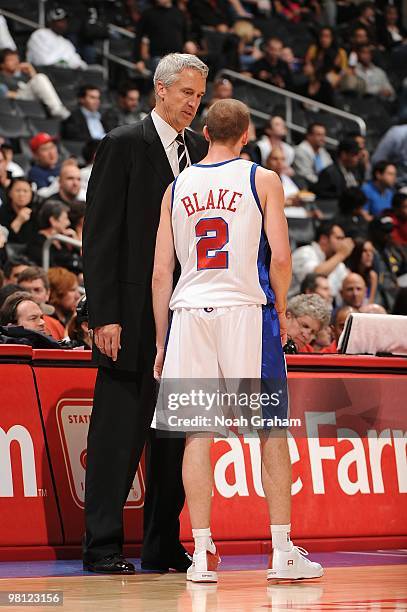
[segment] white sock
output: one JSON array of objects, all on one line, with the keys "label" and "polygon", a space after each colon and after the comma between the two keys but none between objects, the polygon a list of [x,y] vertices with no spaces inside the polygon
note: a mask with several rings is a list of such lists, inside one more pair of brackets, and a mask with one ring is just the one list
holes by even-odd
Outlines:
[{"label": "white sock", "polygon": [[192,532],[195,544],[195,552],[198,553],[204,550],[208,550],[210,552],[214,554],[216,551],[216,547],[211,537],[211,531],[209,527],[204,529],[192,529]]},{"label": "white sock", "polygon": [[290,534],[291,524],[284,525],[270,525],[271,530],[272,540],[272,547],[282,551],[290,552],[292,546],[290,538]]}]

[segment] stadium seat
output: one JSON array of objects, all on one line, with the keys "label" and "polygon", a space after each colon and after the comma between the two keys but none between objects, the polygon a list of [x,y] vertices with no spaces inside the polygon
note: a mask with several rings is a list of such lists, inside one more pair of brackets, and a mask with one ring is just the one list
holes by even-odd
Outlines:
[{"label": "stadium seat", "polygon": [[337,199],[317,199],[315,202],[316,206],[320,209],[323,214],[325,219],[330,219],[334,217],[338,212],[338,204]]},{"label": "stadium seat", "polygon": [[315,234],[314,220],[311,218],[289,218],[287,219],[290,238],[294,240],[297,246],[308,244],[314,240]]},{"label": "stadium seat", "polygon": [[31,127],[33,134],[40,132],[45,132],[53,136],[60,136],[60,129],[61,121],[58,119],[54,119],[48,118],[44,119],[33,117],[29,117],[29,124]]},{"label": "stadium seat", "polygon": [[12,116],[19,115],[18,110],[13,101],[7,98],[0,98],[0,114],[5,115],[14,115]]},{"label": "stadium seat", "polygon": [[70,156],[74,156],[79,161],[77,162],[81,164],[85,162],[82,155],[82,151],[84,144],[83,142],[64,140],[63,140],[61,144],[66,150]]},{"label": "stadium seat", "polygon": [[0,133],[3,137],[10,138],[28,138],[31,134],[29,127],[24,119],[18,116],[0,114]]},{"label": "stadium seat", "polygon": [[17,107],[25,117],[30,117],[43,119],[47,118],[47,116],[44,105],[40,102],[36,100],[14,100]]}]

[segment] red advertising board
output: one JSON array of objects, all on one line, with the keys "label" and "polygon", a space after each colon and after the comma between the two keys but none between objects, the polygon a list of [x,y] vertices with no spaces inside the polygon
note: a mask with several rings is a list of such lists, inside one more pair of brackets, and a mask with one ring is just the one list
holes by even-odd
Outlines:
[{"label": "red advertising board", "polygon": [[[0,546],[9,546],[30,545],[39,546],[48,544],[57,545],[62,543],[62,534],[40,415],[32,370],[29,364],[8,363],[4,360],[0,365],[0,542]],[[17,355],[9,354],[7,359],[24,358],[21,352],[21,347],[17,347]],[[13,353],[9,346],[8,352]]]},{"label": "red advertising board", "polygon": [[[41,408],[45,424],[55,480],[58,492],[66,544],[80,544],[84,531],[83,513],[86,458],[86,441],[92,406],[93,389],[96,376],[96,368],[91,366],[88,355],[81,352],[75,354],[75,360],[67,361],[73,354],[65,351],[52,351],[52,358],[50,362],[50,351],[38,351],[34,352],[34,371],[41,403]],[[140,542],[142,537],[142,509],[144,501],[144,481],[142,470],[137,471],[125,508],[125,536],[127,542]]]}]

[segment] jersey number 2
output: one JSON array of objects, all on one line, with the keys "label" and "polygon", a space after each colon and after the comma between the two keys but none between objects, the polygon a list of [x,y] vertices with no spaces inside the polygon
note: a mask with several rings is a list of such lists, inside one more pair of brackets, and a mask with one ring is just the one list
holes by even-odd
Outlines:
[{"label": "jersey number 2", "polygon": [[197,270],[218,269],[224,269],[228,268],[228,252],[220,250],[229,242],[228,229],[228,224],[222,217],[215,218],[202,218],[197,224],[195,228],[196,232],[196,236],[201,239],[197,243]]}]

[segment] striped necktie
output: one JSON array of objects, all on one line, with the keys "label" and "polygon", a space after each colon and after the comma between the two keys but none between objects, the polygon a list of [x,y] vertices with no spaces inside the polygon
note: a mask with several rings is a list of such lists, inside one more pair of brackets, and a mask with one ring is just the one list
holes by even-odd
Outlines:
[{"label": "striped necktie", "polygon": [[182,134],[178,134],[175,140],[176,141],[178,145],[177,150],[178,161],[179,165],[179,173],[180,173],[187,167],[188,163],[187,153],[184,140]]}]

